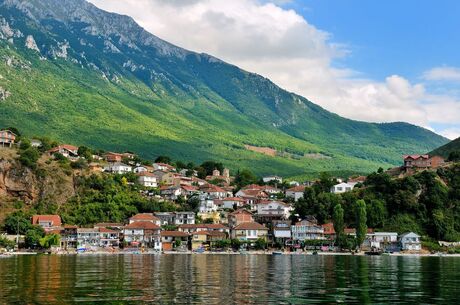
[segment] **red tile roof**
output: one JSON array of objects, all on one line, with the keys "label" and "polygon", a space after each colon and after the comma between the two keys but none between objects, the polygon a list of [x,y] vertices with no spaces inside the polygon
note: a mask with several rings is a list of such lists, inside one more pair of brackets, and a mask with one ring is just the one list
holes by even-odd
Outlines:
[{"label": "red tile roof", "polygon": [[223,229],[227,230],[229,228],[227,227],[222,224],[206,224],[206,227],[209,229],[215,229],[213,230]]},{"label": "red tile roof", "polygon": [[78,147],[72,145],[62,144],[64,145],[60,145],[51,149],[51,150],[48,151],[51,152],[56,152],[60,150],[62,148],[63,148],[70,151],[77,151],[78,149]]},{"label": "red tile roof", "polygon": [[408,158],[415,160],[421,158],[425,159],[429,159],[429,155],[425,154],[426,155],[419,155],[415,154],[413,155],[404,155],[404,159],[410,159]]},{"label": "red tile roof", "polygon": [[40,221],[41,222],[51,222],[52,224],[52,226],[61,226],[61,219],[59,215],[34,215],[32,218],[32,224],[34,225],[38,225]]},{"label": "red tile roof", "polygon": [[99,232],[102,233],[119,233],[118,231],[105,228],[99,228]]},{"label": "red tile roof", "polygon": [[131,221],[159,221],[159,218],[158,218],[151,213],[140,213],[135,215],[128,219]]},{"label": "red tile roof", "polygon": [[144,221],[137,221],[139,222],[134,222],[124,227],[126,229],[149,229],[153,230],[157,229],[161,229],[159,226],[150,222]]},{"label": "red tile roof", "polygon": [[223,198],[222,201],[235,201],[244,202],[245,200],[239,197],[226,197],[228,198]]},{"label": "red tile roof", "polygon": [[302,185],[298,185],[300,186],[296,186],[289,189],[287,189],[287,191],[294,192],[304,192],[306,188],[306,186]]},{"label": "red tile roof", "polygon": [[242,223],[235,227],[235,230],[269,230],[265,226],[256,222],[245,222],[247,223]]}]

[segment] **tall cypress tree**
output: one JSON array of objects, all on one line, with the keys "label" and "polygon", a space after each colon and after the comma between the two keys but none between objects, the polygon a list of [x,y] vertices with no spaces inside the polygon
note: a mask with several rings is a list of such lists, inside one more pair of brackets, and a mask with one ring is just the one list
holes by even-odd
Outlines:
[{"label": "tall cypress tree", "polygon": [[356,231],[357,245],[358,249],[360,248],[366,236],[367,230],[367,219],[366,204],[364,200],[358,200],[356,203]]},{"label": "tall cypress tree", "polygon": [[336,233],[336,242],[338,247],[342,248],[344,244],[344,211],[340,203],[336,205],[335,204],[333,211],[333,221],[334,229]]}]

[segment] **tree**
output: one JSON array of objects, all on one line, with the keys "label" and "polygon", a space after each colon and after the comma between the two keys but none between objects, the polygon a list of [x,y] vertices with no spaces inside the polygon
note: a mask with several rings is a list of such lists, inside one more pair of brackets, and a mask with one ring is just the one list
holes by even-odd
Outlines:
[{"label": "tree", "polygon": [[267,246],[267,244],[266,240],[262,238],[258,238],[255,242],[255,248],[258,250],[265,250]]},{"label": "tree", "polygon": [[387,213],[384,201],[376,199],[370,199],[372,200],[368,201],[366,209],[367,209],[367,224],[372,228],[382,228],[384,225],[385,221],[387,217]]},{"label": "tree", "polygon": [[171,158],[167,156],[163,156],[161,155],[156,158],[154,162],[157,163],[162,163],[169,164],[173,161],[172,160]]},{"label": "tree", "polygon": [[242,170],[237,172],[234,182],[238,188],[240,188],[257,182],[257,178],[250,170],[244,169]]},{"label": "tree", "polygon": [[42,227],[38,226],[33,226],[26,232],[25,237],[25,243],[26,247],[31,248],[38,248],[40,244],[40,240],[44,237],[45,233]]},{"label": "tree", "polygon": [[89,161],[92,159],[92,154],[93,156],[91,149],[85,146],[80,146],[78,149],[78,154],[79,156],[84,158]]},{"label": "tree", "polygon": [[232,249],[236,250],[240,249],[240,248],[242,244],[242,242],[238,239],[231,239],[231,243]]},{"label": "tree", "polygon": [[211,161],[205,161],[199,166],[205,169],[207,175],[212,175],[213,171],[215,170],[219,170],[221,174],[223,172],[224,168],[223,164],[221,162]]},{"label": "tree", "polygon": [[29,168],[34,169],[36,168],[36,164],[40,156],[40,154],[37,149],[33,147],[30,147],[24,150],[20,150],[19,155],[19,160],[22,165]]},{"label": "tree", "polygon": [[333,213],[333,221],[334,229],[336,233],[336,242],[338,247],[342,248],[344,245],[344,211],[341,204],[337,204],[334,208]]},{"label": "tree", "polygon": [[39,243],[42,248],[47,249],[51,248],[51,246],[58,246],[60,243],[60,236],[56,234],[50,234],[45,236],[39,240]]},{"label": "tree", "polygon": [[0,248],[3,248],[10,249],[14,248],[15,244],[15,242],[6,238],[0,236]]},{"label": "tree", "polygon": [[449,154],[448,159],[448,161],[455,162],[456,162],[460,161],[460,152],[458,149],[457,151],[453,151]]},{"label": "tree", "polygon": [[357,245],[358,249],[359,249],[364,241],[365,238],[367,233],[367,219],[366,204],[364,200],[358,200],[356,203],[356,233]]},{"label": "tree", "polygon": [[[30,217],[22,212],[23,211],[18,211],[10,214],[5,218],[4,223],[4,227],[7,233],[10,234],[17,234],[24,235],[30,229],[32,225],[31,224]],[[19,228],[19,233],[18,231]]]}]

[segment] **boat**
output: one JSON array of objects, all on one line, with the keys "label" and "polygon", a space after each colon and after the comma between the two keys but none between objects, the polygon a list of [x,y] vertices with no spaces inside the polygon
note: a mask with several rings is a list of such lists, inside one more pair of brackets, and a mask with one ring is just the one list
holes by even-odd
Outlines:
[{"label": "boat", "polygon": [[273,250],[272,255],[283,255],[283,252],[279,251],[274,251]]},{"label": "boat", "polygon": [[382,255],[382,252],[380,251],[367,251],[366,250],[365,255],[369,255],[373,256],[378,255]]}]

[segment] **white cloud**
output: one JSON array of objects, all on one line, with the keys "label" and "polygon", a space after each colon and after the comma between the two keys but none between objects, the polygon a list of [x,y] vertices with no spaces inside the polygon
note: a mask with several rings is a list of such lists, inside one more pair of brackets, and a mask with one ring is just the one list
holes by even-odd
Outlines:
[{"label": "white cloud", "polygon": [[460,137],[460,128],[447,128],[449,129],[442,130],[438,133],[440,134],[447,138],[452,140],[456,139]]},{"label": "white cloud", "polygon": [[436,67],[431,69],[427,71],[423,74],[423,78],[426,80],[433,81],[453,81],[457,82],[460,81],[460,69],[458,68],[444,66],[446,67]]},{"label": "white cloud", "polygon": [[[412,84],[401,76],[393,75],[380,82],[372,80],[359,78],[360,74],[352,69],[338,68],[333,67],[334,60],[349,53],[346,47],[331,43],[331,35],[313,26],[293,10],[288,10],[277,5],[280,1],[254,0],[234,0],[230,1],[212,0],[175,0],[171,1],[155,0],[89,0],[101,8],[132,16],[139,24],[154,34],[170,42],[191,50],[208,53],[253,72],[266,76],[282,87],[302,95],[329,110],[349,118],[377,122],[404,121],[427,127],[436,122],[458,124],[460,120],[460,102],[448,97],[428,94],[423,84]],[[460,70],[448,67],[431,69],[424,74],[424,80],[452,80],[460,76]]]}]

